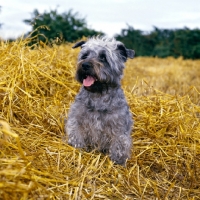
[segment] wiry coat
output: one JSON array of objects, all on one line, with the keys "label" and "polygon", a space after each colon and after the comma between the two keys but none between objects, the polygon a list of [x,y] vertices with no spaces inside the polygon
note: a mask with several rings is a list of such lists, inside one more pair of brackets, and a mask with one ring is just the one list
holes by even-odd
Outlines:
[{"label": "wiry coat", "polygon": [[69,144],[77,148],[88,148],[97,149],[102,152],[108,153],[110,157],[115,163],[124,165],[126,160],[130,155],[131,146],[132,142],[130,134],[131,134],[131,128],[133,123],[131,114],[122,89],[121,88],[120,81],[123,73],[124,63],[128,57],[132,58],[134,54],[133,50],[126,49],[123,44],[114,39],[102,38],[97,37],[90,39],[86,42],[81,42],[76,44],[75,47],[82,46],[82,49],[79,55],[77,68],[76,79],[81,83],[85,81],[89,83],[89,86],[82,86],[72,105],[68,114],[68,119],[65,126]]}]

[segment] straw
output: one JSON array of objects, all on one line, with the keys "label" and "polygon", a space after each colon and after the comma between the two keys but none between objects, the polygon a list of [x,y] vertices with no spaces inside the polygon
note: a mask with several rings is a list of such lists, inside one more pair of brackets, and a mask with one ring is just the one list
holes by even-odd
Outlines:
[{"label": "straw", "polygon": [[64,131],[64,120],[67,116],[70,104],[74,101],[75,96],[81,86],[74,79],[76,60],[79,49],[72,49],[72,44],[67,44],[48,46],[28,47],[26,38],[10,43],[1,40],[0,49],[0,106],[1,110],[0,117],[0,199],[116,199],[199,199],[200,195],[200,95],[200,61],[169,58],[164,59],[139,57],[129,61],[126,66],[124,78],[122,82],[125,94],[135,122],[132,134],[133,142],[132,155],[124,167],[112,163],[108,156],[95,151],[89,152],[69,146]]}]

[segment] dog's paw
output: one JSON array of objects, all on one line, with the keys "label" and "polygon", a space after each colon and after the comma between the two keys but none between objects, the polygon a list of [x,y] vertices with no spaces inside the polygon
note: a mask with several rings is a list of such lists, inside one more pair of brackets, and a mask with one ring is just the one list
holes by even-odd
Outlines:
[{"label": "dog's paw", "polygon": [[114,156],[110,156],[110,158],[114,163],[115,164],[121,165],[124,166],[126,165],[126,160],[127,162],[128,157],[123,157],[119,158],[118,156],[118,158]]},{"label": "dog's paw", "polygon": [[77,148],[84,148],[85,146],[86,145],[82,142],[77,140],[69,139],[68,142],[69,145],[74,147]]}]

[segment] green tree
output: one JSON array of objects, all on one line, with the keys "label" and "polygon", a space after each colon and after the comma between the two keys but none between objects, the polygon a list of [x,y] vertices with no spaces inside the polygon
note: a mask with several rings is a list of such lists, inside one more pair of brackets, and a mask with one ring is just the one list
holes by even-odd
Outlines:
[{"label": "green tree", "polygon": [[182,56],[185,58],[199,59],[200,57],[200,31],[199,29],[195,29],[191,30],[190,29],[186,27],[187,28],[175,30],[174,32],[174,36],[172,44],[172,47],[173,53],[175,57]]},{"label": "green tree", "polygon": [[56,10],[52,10],[49,12],[45,12],[41,14],[36,8],[32,14],[32,18],[23,21],[27,24],[32,25],[32,31],[28,34],[32,36],[30,37],[35,37],[36,41],[50,42],[55,41],[57,38],[61,41],[65,41],[72,42],[81,38],[84,36],[86,37],[95,35],[99,34],[103,34],[102,32],[98,32],[92,29],[88,28],[86,21],[84,18],[80,18],[78,13],[73,13],[71,9],[67,12],[60,14]]},{"label": "green tree", "polygon": [[153,49],[155,45],[155,42],[154,35],[146,35],[142,32],[144,31],[134,29],[133,27],[128,25],[129,26],[125,29],[121,29],[121,34],[115,36],[117,40],[119,40],[123,42],[127,48],[131,48],[136,50],[136,55],[139,56],[152,56],[153,54]]},{"label": "green tree", "polygon": [[119,35],[116,35],[116,38],[124,43],[127,47],[136,50],[136,56],[156,56],[164,58],[170,56],[177,57],[181,56],[187,59],[200,59],[200,30],[196,29],[190,30],[189,28],[177,29],[160,29],[155,26],[152,32],[146,33],[139,30],[135,30],[133,27],[129,26],[125,29],[123,29]]},{"label": "green tree", "polygon": [[171,50],[171,41],[173,41],[174,35],[174,34],[173,30],[167,29],[160,29],[156,27],[155,26],[153,30],[150,34],[150,35],[154,35],[155,41],[153,51],[153,56],[156,56],[164,58],[165,57],[169,56],[173,56]]}]

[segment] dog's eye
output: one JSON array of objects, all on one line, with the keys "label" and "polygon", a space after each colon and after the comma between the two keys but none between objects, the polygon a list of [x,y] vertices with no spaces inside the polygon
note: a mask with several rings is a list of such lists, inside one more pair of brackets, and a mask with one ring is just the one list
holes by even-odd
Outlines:
[{"label": "dog's eye", "polygon": [[88,54],[85,54],[81,56],[81,59],[86,59],[88,56]]},{"label": "dog's eye", "polygon": [[106,57],[105,54],[100,54],[99,59],[104,62],[106,61]]}]

